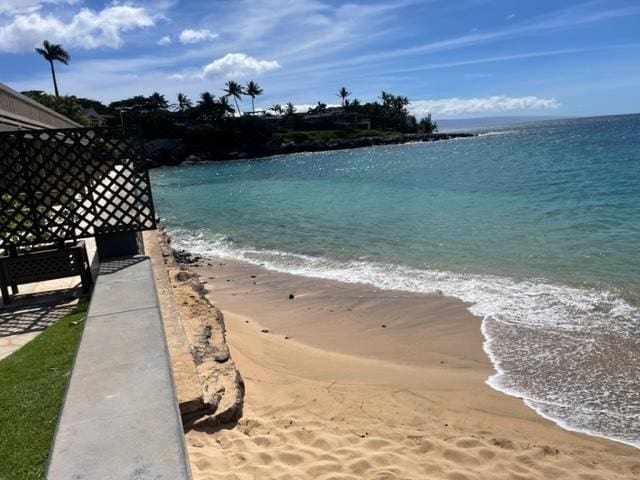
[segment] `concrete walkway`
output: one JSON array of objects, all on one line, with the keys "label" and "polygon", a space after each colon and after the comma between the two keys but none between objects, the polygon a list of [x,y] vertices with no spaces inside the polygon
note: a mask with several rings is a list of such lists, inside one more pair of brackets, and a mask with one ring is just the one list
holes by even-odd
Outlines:
[{"label": "concrete walkway", "polygon": [[55,437],[47,474],[49,480],[87,479],[96,480],[145,480],[150,479],[185,480],[191,478],[185,450],[183,431],[175,395],[157,295],[149,259],[145,257],[134,257],[129,259],[103,262],[94,290],[84,330]]}]

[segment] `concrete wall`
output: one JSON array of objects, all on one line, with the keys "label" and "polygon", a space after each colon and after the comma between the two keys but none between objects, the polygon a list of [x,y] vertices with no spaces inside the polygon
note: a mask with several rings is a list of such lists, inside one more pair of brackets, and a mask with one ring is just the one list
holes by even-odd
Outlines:
[{"label": "concrete wall", "polygon": [[147,257],[138,256],[102,262],[91,300],[83,332],[56,432],[46,475],[47,480],[191,480],[191,475],[184,440],[183,428],[176,398],[169,357],[151,263]]}]

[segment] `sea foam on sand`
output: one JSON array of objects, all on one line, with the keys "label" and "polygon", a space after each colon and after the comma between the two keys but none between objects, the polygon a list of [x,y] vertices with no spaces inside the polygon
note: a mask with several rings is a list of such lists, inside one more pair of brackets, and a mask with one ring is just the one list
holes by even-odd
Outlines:
[{"label": "sea foam on sand", "polygon": [[561,478],[585,480],[633,479],[638,475],[638,451],[633,447],[563,430],[537,415],[518,399],[489,388],[484,381],[493,370],[481,346],[480,322],[468,312],[464,303],[446,296],[377,289],[368,284],[348,283],[291,275],[228,259],[204,258],[193,267],[209,291],[211,300],[224,311],[229,346],[246,384],[244,413],[238,424],[188,431],[186,439],[195,479],[392,479],[495,480]]},{"label": "sea foam on sand", "polygon": [[498,372],[486,379],[490,386],[507,394],[522,398],[527,405],[564,428],[612,439],[638,447],[640,443],[640,311],[611,292],[583,289],[537,281],[518,281],[499,276],[465,274],[367,262],[337,262],[326,258],[239,247],[224,237],[176,230],[171,233],[176,245],[197,254],[244,261],[276,271],[295,275],[371,285],[381,289],[423,293],[437,293],[460,299],[468,304],[469,311],[482,319],[482,332],[485,338],[484,349]]}]

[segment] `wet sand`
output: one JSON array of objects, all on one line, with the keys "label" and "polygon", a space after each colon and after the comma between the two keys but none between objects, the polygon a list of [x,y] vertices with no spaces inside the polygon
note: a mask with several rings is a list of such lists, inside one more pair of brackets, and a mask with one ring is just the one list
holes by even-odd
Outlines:
[{"label": "wet sand", "polygon": [[224,311],[231,353],[246,383],[244,416],[236,425],[189,431],[186,438],[195,479],[244,478],[430,478],[454,480],[481,479],[573,478],[586,480],[640,478],[640,450],[619,443],[566,431],[537,415],[519,400],[491,389],[484,382],[494,371],[482,347],[481,320],[468,312],[464,303],[449,297],[380,290],[369,286],[300,277],[266,270],[257,266],[220,259],[205,259],[193,267],[207,287],[211,301]]}]

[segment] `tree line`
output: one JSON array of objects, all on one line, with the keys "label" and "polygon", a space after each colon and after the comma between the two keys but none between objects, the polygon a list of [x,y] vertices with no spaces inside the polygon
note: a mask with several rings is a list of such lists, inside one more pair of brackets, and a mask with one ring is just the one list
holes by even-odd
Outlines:
[{"label": "tree line", "polygon": [[[176,103],[170,103],[163,94],[155,92],[148,96],[138,95],[105,105],[96,100],[72,96],[60,96],[53,62],[69,63],[71,56],[61,45],[51,43],[45,40],[41,48],[35,48],[36,52],[49,63],[56,96],[51,96],[41,91],[29,91],[24,93],[69,118],[83,124],[89,123],[83,113],[84,109],[93,108],[98,114],[111,116],[111,123],[135,123],[142,123],[152,128],[154,123],[165,125],[173,120],[184,120],[201,125],[218,125],[222,122],[230,123],[235,118],[243,116],[239,105],[243,96],[251,98],[251,115],[256,116],[255,99],[264,93],[262,87],[256,82],[252,80],[243,85],[233,80],[228,80],[223,89],[224,95],[217,96],[207,91],[202,92],[195,103],[187,95],[181,92],[176,94]],[[345,87],[341,87],[337,92],[342,113],[356,114],[359,118],[369,120],[371,128],[394,130],[402,132],[423,132],[430,133],[437,130],[437,126],[429,115],[419,121],[407,109],[410,102],[406,96],[398,95],[383,91],[375,101],[363,103],[357,98],[351,98],[352,93]],[[296,107],[291,101],[283,105],[275,104],[262,113],[266,115],[293,117],[295,121],[289,123],[294,129],[298,128],[303,129],[307,126],[303,116],[296,113]],[[305,114],[320,114],[332,110],[323,101],[318,103]],[[333,124],[328,120],[325,126],[330,128]],[[175,114],[172,119],[168,113]]]}]

